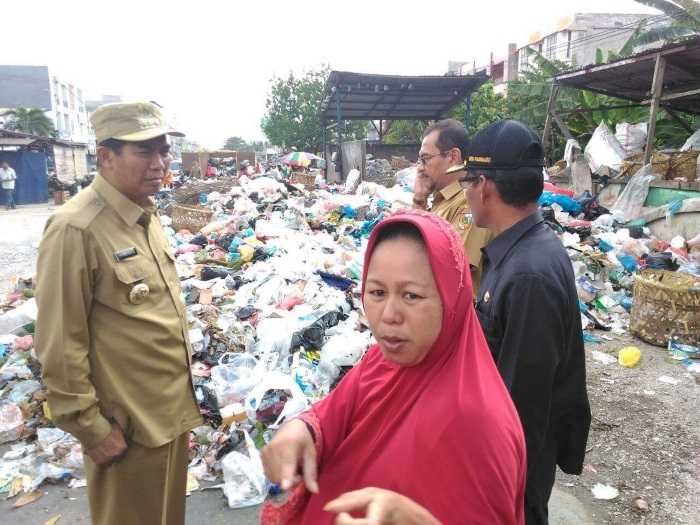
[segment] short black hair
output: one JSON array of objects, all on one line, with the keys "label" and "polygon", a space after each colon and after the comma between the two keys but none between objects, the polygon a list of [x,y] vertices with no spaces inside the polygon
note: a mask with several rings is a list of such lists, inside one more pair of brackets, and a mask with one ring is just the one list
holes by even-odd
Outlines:
[{"label": "short black hair", "polygon": [[127,143],[127,141],[122,140],[114,138],[109,138],[99,143],[99,146],[108,148],[118,155],[121,155],[122,151],[124,147]]},{"label": "short black hair", "polygon": [[415,241],[425,245],[426,243],[424,238],[418,227],[411,223],[405,222],[394,222],[381,229],[378,235],[373,248],[375,248],[381,243],[389,240],[406,239]]},{"label": "short black hair", "polygon": [[504,203],[510,205],[520,208],[523,208],[530,204],[538,202],[543,191],[544,183],[543,173],[541,167],[523,167],[516,169],[505,169],[501,170],[497,169],[492,170],[474,169],[469,170],[469,173],[478,176],[482,176],[493,181]]},{"label": "short black hair", "polygon": [[445,119],[434,123],[425,130],[423,137],[434,131],[438,131],[438,136],[436,145],[441,152],[447,151],[454,148],[458,148],[461,152],[462,160],[466,160],[470,143],[470,137],[466,129],[462,123],[454,119]]}]

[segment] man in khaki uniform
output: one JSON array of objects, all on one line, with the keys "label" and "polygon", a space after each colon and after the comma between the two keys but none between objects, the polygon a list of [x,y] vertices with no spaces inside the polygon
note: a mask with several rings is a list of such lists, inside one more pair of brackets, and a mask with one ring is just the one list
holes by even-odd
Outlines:
[{"label": "man in khaki uniform", "polygon": [[416,179],[414,185],[413,208],[426,210],[429,194],[433,194],[432,207],[430,211],[444,218],[454,226],[463,241],[469,259],[475,299],[478,289],[482,271],[481,248],[493,237],[489,230],[475,226],[464,192],[457,180],[463,175],[462,171],[446,175],[448,169],[463,165],[466,158],[470,140],[468,133],[461,123],[453,119],[446,119],[435,123],[426,129],[419,154]]},{"label": "man in khaki uniform", "polygon": [[158,192],[171,162],[166,134],[184,136],[166,126],[157,107],[149,103],[120,103],[101,106],[91,117],[98,144],[97,153],[100,171],[92,183],[49,218],[39,250],[36,296],[39,310],[36,331],[36,352],[41,363],[52,418],[57,426],[74,435],[83,444],[92,524],[167,525],[184,524],[189,431],[201,422],[190,373],[191,360],[186,310],[172,254],[151,196]]}]

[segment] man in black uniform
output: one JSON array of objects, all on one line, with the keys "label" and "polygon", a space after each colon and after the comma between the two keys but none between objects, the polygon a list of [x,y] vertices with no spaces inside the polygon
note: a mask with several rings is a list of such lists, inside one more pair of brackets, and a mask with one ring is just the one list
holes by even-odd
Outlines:
[{"label": "man in black uniform", "polygon": [[544,222],[537,203],[543,189],[544,148],[535,131],[517,121],[502,120],[484,128],[473,137],[466,167],[467,175],[460,179],[476,225],[493,231],[494,239],[483,248],[483,275],[476,301],[477,314],[490,349],[521,418],[526,438],[528,469],[525,503],[526,525],[548,524],[548,502],[555,479],[556,465],[569,474],[581,474],[591,417],[586,385],[584,344],[573,269],[564,247],[556,235]]}]

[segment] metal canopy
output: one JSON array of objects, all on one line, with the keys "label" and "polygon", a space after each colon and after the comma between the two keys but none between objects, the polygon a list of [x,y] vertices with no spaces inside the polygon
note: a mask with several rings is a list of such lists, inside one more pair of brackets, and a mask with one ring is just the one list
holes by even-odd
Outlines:
[{"label": "metal canopy", "polygon": [[0,137],[0,146],[25,146],[34,143],[36,139],[25,138],[5,137]]},{"label": "metal canopy", "polygon": [[635,102],[644,105],[651,105],[657,58],[663,57],[665,61],[659,104],[662,108],[700,114],[700,38],[694,38],[683,42],[672,44],[599,65],[590,65],[578,70],[555,75],[551,79],[554,83],[568,87],[586,90]]},{"label": "metal canopy", "polygon": [[436,120],[448,117],[455,108],[490,78],[486,74],[469,76],[411,76],[377,75],[332,71],[326,83],[321,102],[315,114],[324,122],[341,118],[345,120]]}]

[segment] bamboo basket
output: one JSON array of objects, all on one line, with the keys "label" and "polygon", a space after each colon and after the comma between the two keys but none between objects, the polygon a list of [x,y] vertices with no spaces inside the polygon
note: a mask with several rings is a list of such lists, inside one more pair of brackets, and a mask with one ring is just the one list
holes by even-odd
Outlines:
[{"label": "bamboo basket", "polygon": [[[676,178],[683,177],[692,182],[696,180],[697,159],[699,152],[695,151],[668,151],[664,152],[654,152],[651,159],[652,171],[659,174],[662,180],[672,180]],[[643,165],[644,153],[640,153],[629,158],[623,161],[620,171],[622,175],[634,176]]]},{"label": "bamboo basket", "polygon": [[211,218],[214,212],[207,208],[195,206],[187,206],[174,204],[171,209],[172,227],[175,231],[184,230],[188,230],[194,234],[198,233],[202,228],[211,222]]},{"label": "bamboo basket", "polygon": [[394,170],[399,171],[411,167],[412,163],[404,157],[392,156],[391,159],[391,166]]},{"label": "bamboo basket", "polygon": [[653,345],[666,346],[671,341],[697,346],[700,340],[700,277],[666,270],[644,269],[634,273],[633,300],[630,321],[630,331],[643,340]]},{"label": "bamboo basket", "polygon": [[303,185],[306,190],[312,191],[315,187],[316,174],[307,174],[296,172],[292,172],[290,179],[291,184],[299,184]]}]

